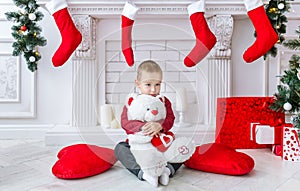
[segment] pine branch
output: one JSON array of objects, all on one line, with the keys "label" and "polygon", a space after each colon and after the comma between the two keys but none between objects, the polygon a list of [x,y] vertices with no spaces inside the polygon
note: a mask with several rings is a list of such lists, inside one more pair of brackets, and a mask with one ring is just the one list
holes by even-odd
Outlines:
[{"label": "pine branch", "polygon": [[16,6],[23,9],[15,12],[9,12],[5,13],[7,19],[16,23],[16,24],[11,27],[12,31],[12,35],[16,41],[12,44],[13,50],[12,54],[15,56],[23,55],[27,63],[29,70],[34,71],[37,69],[37,63],[41,58],[40,54],[35,50],[37,46],[45,46],[47,42],[45,38],[41,36],[42,28],[36,24],[38,21],[42,20],[44,15],[40,11],[36,11],[39,5],[37,5],[36,0],[13,0]]},{"label": "pine branch", "polygon": [[[285,39],[283,35],[284,34],[286,33],[286,23],[288,22],[287,18],[284,14],[289,11],[290,7],[290,5],[288,1],[284,0],[270,0],[268,4],[265,5],[265,7],[266,13],[269,19],[271,24],[278,35],[278,40],[277,44],[282,44],[282,43]],[[276,57],[277,55],[277,51],[276,44],[264,55],[264,59],[266,59],[270,54],[272,57]]]},{"label": "pine branch", "polygon": [[290,49],[295,50],[299,50],[300,48],[300,39],[291,39],[293,40],[288,40],[283,43],[284,46]]}]

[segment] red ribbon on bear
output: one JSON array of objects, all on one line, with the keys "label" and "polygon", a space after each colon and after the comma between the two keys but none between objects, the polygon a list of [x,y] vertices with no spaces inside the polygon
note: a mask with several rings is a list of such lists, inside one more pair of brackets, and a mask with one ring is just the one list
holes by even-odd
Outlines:
[{"label": "red ribbon on bear", "polygon": [[151,141],[152,145],[157,148],[160,152],[165,152],[170,146],[175,139],[175,137],[173,133],[169,131],[170,132],[163,133],[158,136],[154,136]]}]

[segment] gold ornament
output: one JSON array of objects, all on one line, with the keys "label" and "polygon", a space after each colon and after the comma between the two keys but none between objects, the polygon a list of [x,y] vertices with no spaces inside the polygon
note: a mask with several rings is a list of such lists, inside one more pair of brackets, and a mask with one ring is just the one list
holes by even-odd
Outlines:
[{"label": "gold ornament", "polygon": [[278,9],[276,8],[270,8],[269,12],[272,13],[276,13]]},{"label": "gold ornament", "polygon": [[39,52],[37,50],[35,53],[36,56],[39,56]]},{"label": "gold ornament", "polygon": [[33,35],[35,38],[37,35],[37,33],[35,31]]}]

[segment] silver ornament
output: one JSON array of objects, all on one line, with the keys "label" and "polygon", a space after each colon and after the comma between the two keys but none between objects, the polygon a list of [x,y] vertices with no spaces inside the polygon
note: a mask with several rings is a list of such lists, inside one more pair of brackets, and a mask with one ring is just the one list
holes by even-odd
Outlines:
[{"label": "silver ornament", "polygon": [[284,110],[289,111],[292,109],[292,105],[288,102],[286,102],[283,106]]},{"label": "silver ornament", "polygon": [[34,21],[36,19],[36,15],[34,13],[30,13],[28,16],[30,20]]},{"label": "silver ornament", "polygon": [[283,10],[285,6],[284,3],[279,3],[278,5],[278,9],[282,10],[282,8]]},{"label": "silver ornament", "polygon": [[29,59],[30,62],[35,62],[36,60],[37,59],[33,56],[29,57]]}]

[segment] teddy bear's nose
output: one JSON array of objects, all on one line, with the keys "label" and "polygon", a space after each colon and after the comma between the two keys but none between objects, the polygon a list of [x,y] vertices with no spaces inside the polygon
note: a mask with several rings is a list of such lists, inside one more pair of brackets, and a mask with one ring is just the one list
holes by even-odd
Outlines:
[{"label": "teddy bear's nose", "polygon": [[158,114],[158,110],[151,110],[151,112],[153,115],[157,115]]}]

